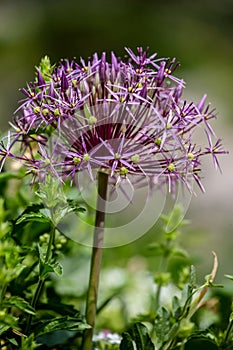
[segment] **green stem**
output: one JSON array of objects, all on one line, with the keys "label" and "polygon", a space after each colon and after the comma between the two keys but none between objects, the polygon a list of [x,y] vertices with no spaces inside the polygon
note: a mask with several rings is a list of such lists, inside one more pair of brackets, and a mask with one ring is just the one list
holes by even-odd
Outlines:
[{"label": "green stem", "polygon": [[0,296],[0,307],[1,307],[3,300],[4,300],[7,288],[7,283],[3,284],[3,285],[1,289]]},{"label": "green stem", "polygon": [[97,306],[98,292],[99,280],[101,265],[104,234],[105,216],[105,211],[107,195],[108,180],[108,176],[106,173],[99,171],[98,176],[98,192],[96,214],[95,226],[93,243],[91,265],[90,269],[89,284],[87,296],[86,313],[86,321],[92,328],[85,331],[84,334],[82,348],[84,350],[92,350],[92,341],[94,330],[96,314]]},{"label": "green stem", "polygon": [[160,304],[160,297],[161,293],[162,285],[157,285],[155,296],[155,312],[157,312]]},{"label": "green stem", "polygon": [[[162,286],[164,285],[160,284],[157,284],[156,293],[155,291],[155,295],[154,310],[156,314],[160,305],[160,301]],[[167,255],[163,255],[160,262],[160,266],[158,268],[159,273],[162,273],[167,271],[168,258]]]},{"label": "green stem", "polygon": [[224,339],[223,343],[224,345],[227,344],[228,340],[230,337],[230,335],[233,330],[233,320],[231,320],[231,321],[228,325]]},{"label": "green stem", "polygon": [[[31,306],[35,309],[45,282],[46,277],[39,277],[39,278],[36,289],[31,302]],[[44,263],[48,263],[50,259],[52,253],[52,249],[54,241],[55,235],[55,227],[52,223],[49,240],[46,253],[45,259]],[[25,331],[25,332],[27,335],[30,331],[32,320],[33,315],[29,314],[27,320]]]},{"label": "green stem", "polygon": [[45,263],[48,263],[52,254],[52,248],[54,243],[55,237],[55,233],[56,229],[53,223],[51,223],[52,227],[51,228],[49,239],[47,250],[46,252]]}]

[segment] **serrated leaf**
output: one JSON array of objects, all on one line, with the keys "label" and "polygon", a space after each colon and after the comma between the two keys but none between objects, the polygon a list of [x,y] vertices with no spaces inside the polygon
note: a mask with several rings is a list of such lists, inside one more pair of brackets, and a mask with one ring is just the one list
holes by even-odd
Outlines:
[{"label": "serrated leaf", "polygon": [[33,315],[35,315],[35,311],[27,301],[20,297],[17,296],[13,296],[9,298],[5,298],[3,301],[3,307],[9,307],[13,306],[26,313]]},{"label": "serrated leaf", "polygon": [[170,323],[170,314],[168,310],[164,307],[160,307],[157,312],[157,314],[155,320],[155,328],[156,336],[158,340],[161,344],[165,341],[166,341],[167,335],[169,331],[171,326]]},{"label": "serrated leaf", "polygon": [[49,272],[53,272],[60,276],[62,274],[63,270],[63,269],[59,262],[53,261],[46,261],[47,249],[47,247],[38,245],[39,256],[40,260],[40,277],[42,278],[46,277],[46,276]]},{"label": "serrated leaf", "polygon": [[48,273],[53,272],[60,276],[60,274],[61,276],[63,271],[62,267],[58,262],[52,263],[45,262],[41,262],[40,265],[40,276],[41,278],[45,278],[46,277]]},{"label": "serrated leaf", "polygon": [[61,276],[63,272],[63,269],[60,263],[58,262],[56,262],[52,264],[53,269],[54,273],[55,273],[59,276]]},{"label": "serrated leaf", "polygon": [[86,329],[90,329],[92,327],[87,324],[83,322],[80,318],[66,316],[64,317],[59,317],[44,321],[36,328],[35,333],[37,337],[45,334],[48,333],[60,330],[71,330],[82,331]]},{"label": "serrated leaf", "polygon": [[48,263],[42,263],[41,261],[40,266],[40,278],[42,279],[44,278],[49,274],[47,273],[54,272],[53,267]]}]

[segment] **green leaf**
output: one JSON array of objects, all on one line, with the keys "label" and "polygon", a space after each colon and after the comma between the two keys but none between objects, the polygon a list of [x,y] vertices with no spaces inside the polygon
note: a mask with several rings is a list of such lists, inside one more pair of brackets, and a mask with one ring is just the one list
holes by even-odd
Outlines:
[{"label": "green leaf", "polygon": [[39,270],[40,276],[41,279],[46,278],[47,274],[51,272],[55,272],[57,275],[61,275],[62,273],[62,269],[61,265],[57,262],[51,261],[46,261],[47,247],[41,246],[38,245],[39,256],[40,260],[40,266]]},{"label": "green leaf", "polygon": [[9,342],[15,346],[17,346],[18,349],[19,345],[15,338],[6,338],[7,342]]},{"label": "green leaf", "polygon": [[172,251],[172,255],[177,257],[188,258],[189,256],[189,255],[183,248],[177,247],[178,248],[174,248]]},{"label": "green leaf", "polygon": [[4,172],[0,173],[0,181],[14,179],[20,179],[22,178],[22,174],[7,172]]},{"label": "green leaf", "polygon": [[4,333],[9,329],[11,328],[16,329],[18,328],[18,318],[14,316],[6,311],[4,316],[2,317],[1,315],[0,326],[0,335]]},{"label": "green leaf", "polygon": [[164,220],[166,224],[165,229],[166,232],[169,233],[175,230],[180,224],[182,220],[183,214],[182,216],[182,212],[183,210],[181,205],[176,205],[168,217]]},{"label": "green leaf", "polygon": [[4,334],[5,332],[11,328],[9,325],[4,324],[0,324],[0,335]]},{"label": "green leaf", "polygon": [[46,176],[46,181],[44,184],[40,184],[40,190],[36,193],[38,196],[43,202],[47,208],[55,208],[56,206],[63,207],[66,201],[65,195],[62,189],[61,183],[58,179],[54,179],[54,175],[53,177],[51,173]]},{"label": "green leaf", "polygon": [[27,206],[27,207],[23,212],[21,215],[23,215],[27,213],[37,213],[42,209],[44,208],[44,204],[42,202],[40,203],[33,203]]},{"label": "green leaf", "polygon": [[194,287],[192,286],[189,283],[185,285],[182,291],[182,298],[181,303],[186,306],[186,309],[188,309],[192,301]]},{"label": "green leaf", "polygon": [[34,334],[31,334],[31,335],[25,338],[22,337],[21,340],[21,345],[20,350],[33,350],[39,347],[41,345],[37,343],[35,343],[34,338]]},{"label": "green leaf", "polygon": [[133,325],[127,332],[123,333],[123,338],[120,345],[120,350],[154,350],[155,348],[148,333],[146,326],[141,323],[138,322]]},{"label": "green leaf", "polygon": [[71,304],[65,304],[59,301],[61,300],[52,294],[48,293],[48,297],[50,301],[49,303],[44,303],[40,302],[41,309],[46,310],[51,310],[57,314],[58,314],[61,316],[66,316],[77,317],[77,311],[73,305]]},{"label": "green leaf", "polygon": [[56,275],[61,276],[63,272],[63,269],[60,263],[58,262],[56,262],[50,265],[53,267],[53,271]]},{"label": "green leaf", "polygon": [[204,337],[199,336],[201,337],[194,337],[188,340],[188,341],[185,345],[185,350],[195,350],[199,349],[212,350],[218,350],[219,348],[214,341],[211,340],[206,337],[202,336]]},{"label": "green leaf", "polygon": [[158,343],[161,345],[168,341],[169,337],[168,339],[169,332],[172,326],[171,319],[171,315],[169,311],[164,307],[163,306],[158,309],[156,317],[154,326],[157,339]]},{"label": "green leaf", "polygon": [[39,254],[40,258],[40,278],[45,278],[49,272],[54,272],[56,275],[61,276],[63,271],[61,264],[57,261],[46,261],[46,259],[47,247],[40,246],[38,245]]},{"label": "green leaf", "polygon": [[71,330],[82,331],[86,329],[90,329],[92,327],[82,321],[82,319],[74,317],[64,316],[66,317],[58,317],[48,320],[41,322],[41,324],[36,328],[35,333],[37,337],[42,335],[48,333],[60,330]]},{"label": "green leaf", "polygon": [[180,326],[178,322],[176,323],[174,323],[170,329],[166,337],[166,341],[169,342],[174,339],[177,334],[178,331]]},{"label": "green leaf", "polygon": [[16,225],[18,225],[22,223],[30,222],[34,221],[44,223],[49,223],[52,221],[48,217],[39,212],[40,213],[26,213],[19,217],[16,222]]},{"label": "green leaf", "polygon": [[37,282],[37,278],[35,274],[32,274],[33,270],[34,270],[38,263],[36,260],[35,262],[28,266],[26,266],[22,265],[22,267],[17,275],[17,279],[16,277],[11,283],[12,293],[15,294],[22,294],[22,285],[24,285],[24,289],[26,290],[29,286],[36,283]]},{"label": "green leaf", "polygon": [[5,298],[3,301],[3,307],[11,307],[13,306],[17,308],[26,313],[33,315],[35,315],[35,311],[27,301],[20,297],[16,296],[13,296],[9,298]]},{"label": "green leaf", "polygon": [[40,262],[40,276],[41,278],[45,278],[46,277],[48,273],[53,272],[59,276],[62,275],[63,270],[62,267],[59,262],[50,263],[48,262]]},{"label": "green leaf", "polygon": [[41,279],[46,278],[46,276],[49,274],[47,273],[54,272],[53,267],[48,263],[40,263],[40,277]]},{"label": "green leaf", "polygon": [[154,350],[154,346],[148,333],[146,326],[140,323],[136,323],[133,327],[131,333],[132,336],[134,337],[138,350]]},{"label": "green leaf", "polygon": [[178,320],[182,313],[182,306],[180,305],[180,301],[178,297],[176,296],[174,296],[172,300],[172,307],[173,315],[176,320]]},{"label": "green leaf", "polygon": [[122,340],[120,344],[120,350],[135,350],[135,346],[134,345],[135,343],[132,339],[129,333],[125,332],[122,335]]},{"label": "green leaf", "polygon": [[71,199],[67,199],[68,207],[69,205],[70,210],[76,213],[77,212],[82,212],[80,213],[86,212],[86,208],[82,207],[80,207],[79,201]]}]

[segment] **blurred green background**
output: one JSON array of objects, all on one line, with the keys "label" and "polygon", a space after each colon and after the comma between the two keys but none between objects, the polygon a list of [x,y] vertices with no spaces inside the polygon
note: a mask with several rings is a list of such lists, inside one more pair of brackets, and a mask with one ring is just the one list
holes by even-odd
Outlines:
[{"label": "blurred green background", "polygon": [[[124,56],[124,46],[131,47],[134,51],[137,46],[150,47],[150,53],[157,52],[160,57],[176,57],[182,64],[177,74],[187,82],[185,96],[196,101],[206,92],[209,100],[218,110],[218,119],[214,124],[217,135],[224,139],[225,148],[230,151],[230,155],[221,157],[222,175],[215,171],[211,163],[205,164],[206,172],[204,182],[207,191],[204,195],[197,190],[197,195],[193,197],[186,216],[193,223],[182,237],[184,245],[195,258],[200,275],[210,272],[212,261],[211,250],[215,250],[218,255],[220,263],[218,278],[222,281],[224,273],[232,274],[233,228],[233,176],[232,141],[233,123],[232,111],[233,107],[232,85],[233,79],[233,0],[198,0],[194,1],[182,0],[142,0],[114,0],[84,0],[0,0],[0,128],[2,132],[6,131],[21,95],[19,89],[34,78],[34,68],[44,55],[49,55],[53,63],[62,58],[87,57],[97,52],[114,50],[118,56]],[[128,252],[135,251],[129,247]]]}]

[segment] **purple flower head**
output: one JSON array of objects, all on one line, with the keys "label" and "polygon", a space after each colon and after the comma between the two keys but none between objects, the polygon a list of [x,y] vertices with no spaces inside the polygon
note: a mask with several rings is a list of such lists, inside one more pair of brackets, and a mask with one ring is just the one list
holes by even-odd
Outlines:
[{"label": "purple flower head", "polygon": [[[193,178],[203,190],[200,179],[201,163],[202,157],[208,154],[212,155],[215,167],[219,167],[217,155],[225,152],[219,139],[213,140],[216,136],[209,122],[215,117],[215,112],[205,103],[206,95],[196,104],[182,100],[184,81],[172,75],[179,65],[175,59],[157,58],[156,54],[150,55],[140,47],[135,53],[127,47],[128,60],[121,60],[112,52],[109,62],[104,52],[99,57],[96,53],[86,61],[62,60],[57,66],[41,65],[37,70],[37,75],[34,83],[30,83],[22,92],[25,96],[16,112],[16,116],[13,124],[14,128],[2,142],[0,147],[1,163],[8,157],[24,160],[26,165],[42,179],[49,171],[62,180],[69,178],[74,181],[77,173],[83,170],[87,171],[91,179],[95,178],[93,170],[101,169],[108,173],[112,182],[119,183],[122,179],[135,180],[140,183],[146,178],[153,185],[168,184],[171,191],[181,182],[189,187]],[[203,148],[194,141],[194,131],[202,128],[208,145]],[[12,148],[20,144],[20,155],[15,155]],[[35,153],[35,142],[37,145]]]}]

